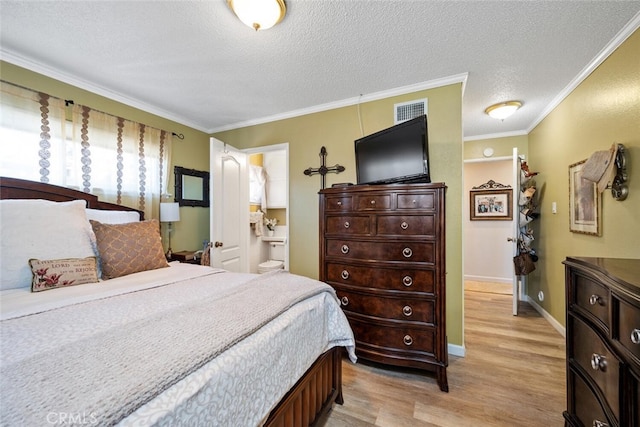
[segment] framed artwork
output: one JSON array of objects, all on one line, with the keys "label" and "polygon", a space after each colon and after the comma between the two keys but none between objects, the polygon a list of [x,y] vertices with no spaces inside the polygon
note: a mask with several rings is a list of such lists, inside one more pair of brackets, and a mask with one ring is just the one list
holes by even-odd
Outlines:
[{"label": "framed artwork", "polygon": [[496,189],[492,190],[470,190],[470,220],[513,220],[512,203],[512,189]]},{"label": "framed artwork", "polygon": [[596,183],[582,179],[581,172],[586,160],[584,160],[569,166],[569,205],[570,227],[571,232],[600,236],[601,229],[601,207],[599,193],[598,194]]}]

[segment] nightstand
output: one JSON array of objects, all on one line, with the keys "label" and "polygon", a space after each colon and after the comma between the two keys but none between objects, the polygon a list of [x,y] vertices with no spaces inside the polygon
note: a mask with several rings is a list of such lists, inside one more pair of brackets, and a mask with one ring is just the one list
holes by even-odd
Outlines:
[{"label": "nightstand", "polygon": [[179,252],[174,252],[171,256],[170,261],[178,261],[182,263],[200,264],[201,260],[201,255],[196,253],[195,251],[181,251]]}]

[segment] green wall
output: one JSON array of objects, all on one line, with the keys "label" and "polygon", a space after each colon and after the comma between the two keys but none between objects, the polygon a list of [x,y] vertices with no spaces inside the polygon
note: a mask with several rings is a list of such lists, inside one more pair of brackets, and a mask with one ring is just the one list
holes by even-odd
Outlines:
[{"label": "green wall", "polygon": [[[636,31],[529,134],[529,151],[531,163],[540,174],[535,178],[539,187],[541,204],[537,243],[540,259],[534,272],[530,275],[528,294],[535,297],[540,289],[549,297],[539,304],[561,324],[565,323],[564,259],[568,256],[580,256],[640,258],[640,31]],[[629,196],[625,201],[615,201],[607,189],[602,195],[602,233],[600,237],[569,232],[568,166],[588,158],[593,152],[608,149],[614,141],[624,144],[628,152]],[[551,213],[551,202],[556,202],[558,211],[555,215]]]},{"label": "green wall", "polygon": [[[342,182],[356,182],[354,148],[354,140],[393,125],[394,104],[428,97],[429,150],[432,182],[445,182],[447,186],[446,200],[447,278],[447,327],[449,343],[462,346],[462,297],[462,238],[461,231],[462,217],[462,146],[461,83],[360,104],[360,115],[356,105],[218,133],[213,136],[240,149],[288,142],[290,153],[290,267],[292,272],[312,277],[318,277],[319,264],[318,193],[320,186],[320,176],[304,176],[303,171],[309,167],[318,167],[320,163],[319,152],[323,145],[328,150],[327,165],[341,164],[347,168],[342,174],[327,174],[327,186]],[[360,131],[359,116],[362,120],[362,132]]]},{"label": "green wall", "polygon": [[503,137],[468,141],[464,142],[464,160],[477,159],[484,159],[483,150],[486,148],[491,148],[495,151],[491,158],[506,157],[511,157],[513,154],[513,148],[517,146],[519,154],[523,154],[527,160],[528,158],[528,135],[521,135],[517,136]]},{"label": "green wall", "polygon": [[[158,116],[59,81],[25,69],[6,62],[0,62],[0,79],[31,89],[44,92],[53,96],[64,99],[70,99],[77,103],[114,115],[118,116],[150,126],[185,135],[184,141],[173,137],[172,152],[172,162],[169,174],[170,179],[167,192],[173,193],[174,184],[173,169],[174,165],[195,169],[209,171],[209,136],[205,133]],[[180,211],[181,221],[173,224],[172,247],[174,251],[199,249],[204,239],[208,240],[209,232],[209,209],[201,208],[182,207]],[[157,206],[153,217],[158,217]],[[162,226],[163,235],[166,235],[166,228]]]}]

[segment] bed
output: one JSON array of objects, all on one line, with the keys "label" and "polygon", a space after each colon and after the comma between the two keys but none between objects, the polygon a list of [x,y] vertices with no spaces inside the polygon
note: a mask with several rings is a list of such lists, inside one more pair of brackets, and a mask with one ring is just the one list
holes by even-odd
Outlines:
[{"label": "bed", "polygon": [[159,260],[156,252],[162,253],[157,220],[142,221],[142,214],[133,209],[98,201],[95,196],[62,187],[10,178],[0,178],[1,246],[0,306],[1,320],[0,425],[85,424],[131,426],[164,425],[253,426],[303,426],[320,424],[335,403],[342,403],[341,363],[344,353],[355,362],[353,334],[332,289],[324,283],[285,272],[258,275],[230,272],[205,266]]}]

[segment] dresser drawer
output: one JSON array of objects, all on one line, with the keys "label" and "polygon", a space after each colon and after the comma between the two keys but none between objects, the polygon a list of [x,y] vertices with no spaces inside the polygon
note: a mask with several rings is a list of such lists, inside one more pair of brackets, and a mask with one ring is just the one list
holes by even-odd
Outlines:
[{"label": "dresser drawer", "polygon": [[609,312],[610,298],[610,294],[608,289],[602,285],[588,278],[581,275],[576,275],[574,279],[575,293],[574,291],[576,305],[590,313],[602,322],[608,332],[610,325]]},{"label": "dresser drawer", "polygon": [[[611,426],[618,425],[609,422],[604,410],[597,398],[581,377],[572,370],[569,374],[569,381],[571,381],[574,393],[574,415],[579,419],[583,426],[587,427],[596,426]],[[603,423],[605,424],[598,424],[598,422]]]},{"label": "dresser drawer", "polygon": [[353,206],[353,196],[329,196],[325,198],[325,210],[335,212],[333,211],[346,212],[351,211]]},{"label": "dresser drawer", "polygon": [[434,295],[436,282],[434,270],[418,270],[403,268],[376,268],[357,266],[346,264],[327,262],[325,267],[326,269],[326,281],[333,283],[341,283],[353,286],[360,286],[399,292],[421,292]]},{"label": "dresser drawer", "polygon": [[424,322],[433,325],[435,321],[434,312],[435,314],[434,301],[426,300],[417,300],[413,298],[408,298],[384,297],[367,294],[363,294],[343,289],[336,285],[336,292],[339,299],[344,310],[361,314],[383,318],[416,322]]},{"label": "dresser drawer", "polygon": [[618,300],[618,313],[617,322],[619,334],[618,333],[618,338],[621,344],[635,356],[640,359],[640,308],[629,303],[623,300]]},{"label": "dresser drawer", "polygon": [[406,352],[417,352],[428,353],[433,355],[435,351],[435,330],[429,328],[411,327],[410,323],[383,325],[361,320],[352,316],[348,316],[356,341],[356,350],[360,342],[389,352],[397,351]]},{"label": "dresser drawer", "polygon": [[415,209],[434,210],[436,206],[436,193],[418,194],[397,194],[397,205],[398,209]]},{"label": "dresser drawer", "polygon": [[570,349],[573,349],[573,353],[569,355],[594,381],[598,386],[605,397],[609,406],[617,417],[620,417],[619,387],[620,369],[620,363],[616,356],[612,354],[596,332],[590,327],[579,319],[570,316],[570,326],[572,329],[568,335],[570,338]]},{"label": "dresser drawer", "polygon": [[349,215],[347,216],[326,216],[326,233],[329,234],[356,235],[371,235],[371,218],[368,216],[355,216]]},{"label": "dresser drawer", "polygon": [[414,262],[435,263],[435,244],[432,242],[403,242],[373,241],[339,240],[327,239],[326,244],[326,256],[333,257],[338,257],[346,259],[373,260],[384,262],[385,261]]},{"label": "dresser drawer", "polygon": [[380,236],[388,235],[393,236],[435,236],[435,217],[432,215],[421,215],[417,216],[405,215],[379,215],[377,218],[377,235]]},{"label": "dresser drawer", "polygon": [[355,209],[360,211],[367,210],[385,210],[390,209],[391,205],[391,194],[370,194],[372,195],[360,196],[356,196],[356,202]]}]

